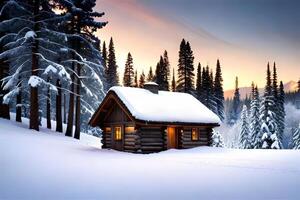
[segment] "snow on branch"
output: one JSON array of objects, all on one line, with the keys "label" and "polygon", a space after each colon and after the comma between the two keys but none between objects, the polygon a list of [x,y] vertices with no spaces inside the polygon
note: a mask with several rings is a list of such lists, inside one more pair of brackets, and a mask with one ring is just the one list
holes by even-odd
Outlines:
[{"label": "snow on branch", "polygon": [[35,88],[36,87],[44,85],[50,88],[50,90],[52,90],[57,93],[58,90],[57,90],[56,86],[55,86],[52,84],[48,82],[47,82],[41,78],[37,76],[32,75],[32,77],[31,75],[28,81],[28,85],[30,85],[30,86]]}]

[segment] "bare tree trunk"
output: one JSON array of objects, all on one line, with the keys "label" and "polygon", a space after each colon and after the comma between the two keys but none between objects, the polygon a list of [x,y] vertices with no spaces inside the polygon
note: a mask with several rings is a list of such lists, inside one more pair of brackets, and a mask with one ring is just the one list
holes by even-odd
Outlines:
[{"label": "bare tree trunk", "polygon": [[[2,84],[2,78],[6,77],[8,74],[8,70],[9,66],[2,61],[0,59],[0,117],[7,119],[10,119],[9,106],[8,104],[3,104],[3,96],[9,91],[4,91],[1,86]],[[1,54],[1,50],[0,52]]]},{"label": "bare tree trunk", "polygon": [[77,90],[76,102],[76,106],[75,123],[75,131],[74,138],[79,139],[80,139],[80,120],[81,110],[81,106],[80,89],[80,85],[81,87],[80,80],[81,67],[78,63],[77,66],[77,75],[78,73],[77,82],[77,86],[76,84]]},{"label": "bare tree trunk", "polygon": [[[38,88],[36,87],[30,87],[30,117],[29,128],[32,129],[39,131],[39,113],[38,94]],[[32,75],[38,76],[38,70],[37,72],[38,66],[38,58],[36,54],[38,53],[38,40],[34,39],[34,41],[32,49]],[[38,21],[38,17],[40,2],[39,0],[35,0],[34,3],[34,21],[37,22]],[[36,23],[34,25],[34,30],[36,33],[39,29],[38,24]]]},{"label": "bare tree trunk", "polygon": [[56,96],[56,130],[57,132],[61,132],[63,131],[62,128],[62,107],[61,102],[62,98],[60,97],[62,97],[61,84],[59,79],[57,79],[57,83],[56,84],[58,91],[57,95]]},{"label": "bare tree trunk", "polygon": [[22,94],[20,90],[16,98],[16,121],[18,122],[22,122],[22,117],[21,119],[22,111],[22,106],[21,108],[22,100]]},{"label": "bare tree trunk", "polygon": [[[70,89],[71,91],[69,99],[69,105],[68,114],[68,118],[67,127],[65,135],[71,137],[72,137],[73,133],[73,128],[74,112],[74,73],[72,72],[71,78],[72,82],[71,85],[71,89]],[[74,64],[72,64],[72,70],[73,72],[74,70]]]},{"label": "bare tree trunk", "polygon": [[[50,92],[50,88],[48,87],[47,95],[46,106],[46,112],[47,124],[47,128],[50,129],[51,129],[51,107],[50,98],[51,100]],[[47,81],[49,84],[50,80],[49,77]]]},{"label": "bare tree trunk", "polygon": [[63,98],[64,106],[64,116],[63,123],[66,124],[66,96],[67,95],[63,94],[64,100]]}]

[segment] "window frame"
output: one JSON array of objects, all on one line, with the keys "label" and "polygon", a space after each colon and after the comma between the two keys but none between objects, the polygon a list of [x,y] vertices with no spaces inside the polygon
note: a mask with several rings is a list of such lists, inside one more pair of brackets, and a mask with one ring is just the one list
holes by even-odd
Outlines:
[{"label": "window frame", "polygon": [[[191,128],[191,141],[199,141],[200,137],[199,129],[197,128]],[[193,137],[193,132],[195,129],[196,138]]]},{"label": "window frame", "polygon": [[[115,126],[114,129],[114,140],[117,141],[122,141],[123,138],[122,133],[122,126]],[[116,130],[119,129],[120,133],[119,131],[119,134],[117,134]],[[121,137],[116,137],[119,136]]]}]

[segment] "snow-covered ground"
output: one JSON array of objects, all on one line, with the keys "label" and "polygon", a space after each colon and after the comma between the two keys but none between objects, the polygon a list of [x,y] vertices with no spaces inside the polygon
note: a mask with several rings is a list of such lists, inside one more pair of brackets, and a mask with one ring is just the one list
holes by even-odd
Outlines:
[{"label": "snow-covered ground", "polygon": [[0,199],[144,199],[300,199],[300,151],[290,150],[244,150],[203,147],[186,150],[172,150],[154,154],[140,155],[100,149],[99,139],[84,134],[81,141],[66,137],[62,134],[53,132],[43,128],[38,132],[27,129],[27,125],[21,124],[6,120],[0,119]]}]

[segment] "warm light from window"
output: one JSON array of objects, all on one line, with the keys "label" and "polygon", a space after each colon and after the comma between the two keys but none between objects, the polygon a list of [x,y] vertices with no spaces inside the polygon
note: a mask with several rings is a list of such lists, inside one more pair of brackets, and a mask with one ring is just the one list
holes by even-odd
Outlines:
[{"label": "warm light from window", "polygon": [[115,127],[115,140],[122,140],[122,136],[121,127]]},{"label": "warm light from window", "polygon": [[105,127],[104,130],[106,133],[110,133],[112,131],[111,127]]},{"label": "warm light from window", "polygon": [[192,128],[192,140],[195,141],[199,139],[199,136],[198,132],[196,128]]},{"label": "warm light from window", "polygon": [[128,133],[126,134],[130,133],[134,133],[135,127],[133,126],[127,126],[129,127],[125,127],[125,133]]}]

